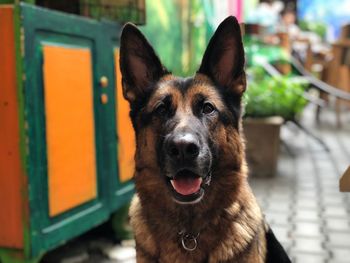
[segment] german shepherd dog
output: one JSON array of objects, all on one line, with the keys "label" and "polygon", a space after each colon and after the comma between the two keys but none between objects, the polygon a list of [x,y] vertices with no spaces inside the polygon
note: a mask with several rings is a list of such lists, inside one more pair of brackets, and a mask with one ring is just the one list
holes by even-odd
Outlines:
[{"label": "german shepherd dog", "polygon": [[246,87],[246,79],[244,69],[245,60],[240,28],[236,18],[228,17],[220,25],[211,39],[206,50],[199,69],[193,77],[182,78],[172,75],[161,63],[154,50],[139,30],[133,24],[126,24],[121,34],[120,59],[124,96],[130,103],[130,115],[136,135],[135,176],[136,193],[130,208],[130,220],[135,236],[138,263],[159,262],[163,263],[238,262],[290,262],[285,252],[266,223],[260,209],[247,181],[247,170],[244,144],[241,133],[241,99]]}]

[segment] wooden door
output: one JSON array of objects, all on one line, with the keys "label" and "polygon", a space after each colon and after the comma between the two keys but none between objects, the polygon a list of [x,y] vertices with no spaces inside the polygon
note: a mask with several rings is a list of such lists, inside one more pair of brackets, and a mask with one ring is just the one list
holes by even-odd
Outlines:
[{"label": "wooden door", "polygon": [[117,122],[113,123],[114,127],[109,127],[115,134],[116,140],[116,156],[110,156],[113,158],[114,166],[117,171],[117,175],[114,173],[110,173],[110,207],[113,211],[130,200],[134,192],[134,185],[132,180],[134,173],[134,166],[135,140],[134,131],[129,116],[129,112],[130,110],[128,102],[122,97],[121,76],[119,65],[119,40],[121,28],[119,24],[103,21],[103,28],[104,44],[108,52],[106,52],[106,62],[108,59],[108,65],[112,65],[110,74],[113,76],[110,83],[113,88],[114,105],[113,106],[114,110],[112,113]]},{"label": "wooden door", "polygon": [[[111,204],[125,202],[131,196],[112,199],[111,192],[117,191],[119,186],[117,170],[117,145],[115,111],[114,60],[111,56],[114,48],[107,42],[111,37],[107,35],[105,23],[22,4],[21,9],[23,28],[24,50],[23,50],[25,74],[24,79],[25,117],[27,125],[27,136],[30,213],[30,235],[31,251],[34,256],[78,235],[108,219],[115,206]],[[117,26],[114,35],[119,34]]]}]

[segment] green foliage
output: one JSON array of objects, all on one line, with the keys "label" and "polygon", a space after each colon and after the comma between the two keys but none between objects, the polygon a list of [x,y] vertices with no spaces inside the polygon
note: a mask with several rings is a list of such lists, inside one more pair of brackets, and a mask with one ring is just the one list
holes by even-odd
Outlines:
[{"label": "green foliage", "polygon": [[324,39],[326,35],[327,27],[325,23],[319,22],[302,20],[302,21],[299,22],[299,26],[301,30],[306,31],[310,31],[315,33],[320,37],[323,39]]},{"label": "green foliage", "polygon": [[263,71],[255,67],[254,72],[255,75],[253,80],[248,81],[248,87],[244,97],[244,101],[246,105],[245,110],[245,117],[259,117],[280,116],[287,120],[296,118],[302,111],[307,102],[303,95],[306,83],[297,79],[292,79],[294,78],[284,76],[274,77],[264,77]]},{"label": "green foliage", "polygon": [[204,9],[205,5],[210,10],[212,6],[211,2],[202,0],[182,1],[167,0],[157,1],[146,0],[147,23],[140,28],[159,55],[162,62],[174,75],[183,76],[193,75],[199,66],[208,41],[214,30],[210,26],[209,19]]},{"label": "green foliage", "polygon": [[262,63],[262,61],[270,63],[273,63],[277,61],[287,63],[289,63],[290,59],[290,54],[280,46],[273,45],[269,45],[264,43],[259,39],[255,37],[249,36],[245,36],[243,40],[244,44],[246,57],[247,65],[254,67]]},{"label": "green foliage", "polygon": [[161,60],[167,68],[167,69],[171,71],[176,75],[184,75],[188,72],[184,72],[182,59],[183,55],[183,46],[182,31],[181,6],[177,2],[170,0],[156,1],[146,0],[146,13],[147,21],[145,25],[140,28],[155,49]]},{"label": "green foliage", "polygon": [[[106,0],[80,0],[81,14],[84,14],[88,9],[89,16],[95,19],[105,19],[117,21],[120,23],[131,22],[138,24],[144,24],[145,22],[144,12],[140,8],[139,4],[131,4],[126,1],[122,1]],[[29,1],[36,2],[34,0],[25,0]],[[70,1],[66,1],[67,3]]]},{"label": "green foliage", "polygon": [[111,219],[112,225],[112,227],[116,236],[119,240],[127,240],[132,238],[133,236],[130,224],[129,225],[128,214],[130,204],[128,203],[120,208],[113,214]]}]

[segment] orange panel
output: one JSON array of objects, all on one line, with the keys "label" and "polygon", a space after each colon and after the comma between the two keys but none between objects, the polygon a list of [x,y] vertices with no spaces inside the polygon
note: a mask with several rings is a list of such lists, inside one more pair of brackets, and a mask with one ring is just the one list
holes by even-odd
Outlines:
[{"label": "orange panel", "polygon": [[121,74],[119,64],[119,51],[117,48],[115,51],[115,65],[116,85],[117,93],[116,91],[117,111],[117,124],[118,140],[119,178],[121,182],[129,181],[133,176],[135,167],[134,163],[135,147],[136,149],[134,131],[129,115],[130,110],[128,102],[124,98],[122,93]]},{"label": "orange panel", "polygon": [[46,121],[47,150],[48,166],[49,196],[49,206],[50,216],[54,216],[95,198],[97,190],[96,175],[95,140],[93,105],[93,92],[92,73],[91,54],[89,48],[79,48],[58,46],[44,45],[43,49],[44,55],[44,64],[43,68],[44,76],[45,109]]},{"label": "orange panel", "polygon": [[0,246],[19,248],[23,247],[22,205],[21,196],[21,181],[24,177],[24,171],[22,170],[19,147],[20,141],[19,132],[18,101],[16,91],[16,76],[15,55],[14,22],[13,7],[7,6],[5,7],[0,7],[0,41],[1,45],[0,52]]}]

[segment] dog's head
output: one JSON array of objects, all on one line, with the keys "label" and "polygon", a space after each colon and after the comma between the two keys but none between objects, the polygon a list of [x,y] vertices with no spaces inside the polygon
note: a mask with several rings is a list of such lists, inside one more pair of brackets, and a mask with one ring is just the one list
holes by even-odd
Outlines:
[{"label": "dog's head", "polygon": [[[199,69],[194,77],[186,78],[175,77],[164,68],[151,46],[139,30],[131,24],[126,24],[121,35],[120,62],[123,80],[123,94],[130,104],[131,110],[130,114],[136,134],[137,145],[136,160],[136,174],[146,178],[139,178],[143,185],[139,185],[137,189],[144,189],[145,194],[154,195],[159,194],[158,198],[166,198],[171,197],[176,203],[185,204],[194,204],[206,198],[214,199],[220,195],[226,195],[220,191],[233,189],[238,181],[244,153],[239,134],[241,103],[241,97],[246,88],[244,68],[244,53],[239,25],[235,17],[229,17],[221,23],[208,45]],[[142,172],[148,170],[147,177]]]}]

